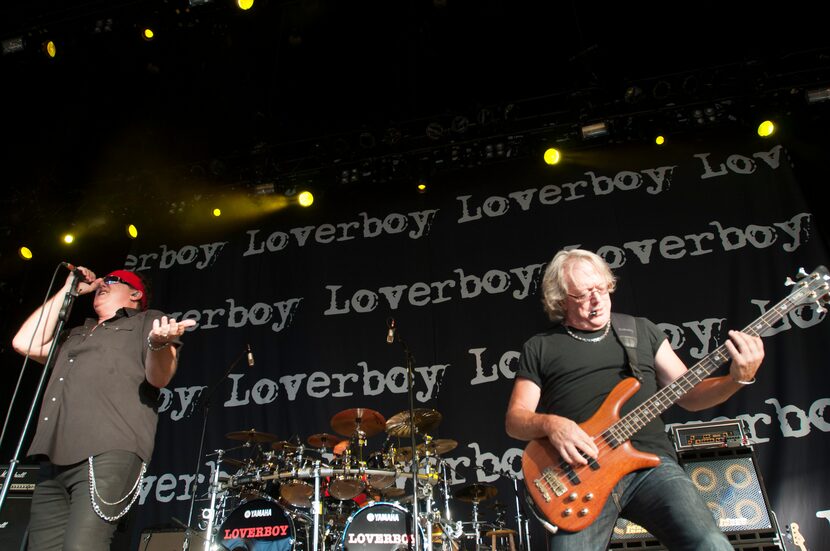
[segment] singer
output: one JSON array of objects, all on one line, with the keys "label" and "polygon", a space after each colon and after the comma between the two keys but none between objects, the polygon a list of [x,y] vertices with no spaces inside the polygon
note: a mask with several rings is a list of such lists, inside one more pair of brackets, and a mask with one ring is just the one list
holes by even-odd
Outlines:
[{"label": "singer", "polygon": [[141,478],[152,455],[156,430],[159,389],[167,385],[175,374],[180,338],[186,329],[195,325],[193,320],[178,322],[157,310],[148,310],[149,290],[147,282],[137,273],[119,269],[100,279],[88,268],[67,265],[78,277],[78,295],[94,294],[92,305],[96,316],[60,335],[54,335],[63,298],[75,279],[71,274],[61,289],[23,323],[13,340],[13,347],[19,353],[44,364],[55,337],[60,345],[39,413],[36,433],[27,454],[41,461],[39,479],[31,502],[29,550],[108,550],[119,519],[126,514],[139,492]]},{"label": "singer", "polygon": [[[522,441],[546,438],[554,451],[553,456],[575,467],[591,464],[590,469],[602,470],[611,467],[600,454],[600,444],[580,426],[596,414],[608,394],[623,378],[637,376],[642,386],[622,407],[622,416],[686,372],[686,366],[675,353],[661,330],[648,319],[611,313],[611,296],[617,283],[606,261],[590,251],[577,249],[559,251],[547,267],[542,282],[543,305],[554,327],[527,340],[523,349],[506,416],[507,434]],[[644,526],[669,549],[688,551],[731,551],[733,547],[714,521],[713,516],[683,468],[678,463],[661,418],[657,416],[630,439],[636,449],[660,456],[661,464],[627,473],[610,490],[614,499],[607,499],[595,521],[578,532],[560,530],[549,537],[549,551],[606,550],[618,515]],[[676,403],[693,412],[720,404],[753,380],[765,354],[761,338],[731,330],[726,346],[732,359],[728,376],[708,377]]]}]

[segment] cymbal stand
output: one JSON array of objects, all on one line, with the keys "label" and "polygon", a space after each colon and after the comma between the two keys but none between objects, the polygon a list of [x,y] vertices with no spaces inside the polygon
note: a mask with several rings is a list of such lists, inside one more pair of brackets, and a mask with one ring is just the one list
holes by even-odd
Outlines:
[{"label": "cymbal stand", "polygon": [[225,451],[221,449],[217,451],[217,458],[210,487],[210,493],[211,499],[208,511],[207,525],[205,533],[206,536],[203,551],[211,551],[214,538],[213,534],[216,517],[216,502],[217,492],[219,485],[219,479],[220,465]]},{"label": "cymbal stand", "polygon": [[[389,331],[386,342],[390,344],[396,340],[400,343],[404,350],[408,386],[410,443],[412,451],[411,467],[413,478],[412,500],[413,522],[413,530],[412,539],[414,543],[412,547],[413,551],[420,551],[421,545],[418,538],[418,526],[420,526],[418,495],[418,474],[419,470],[416,440],[416,431],[414,409],[414,358],[406,343],[397,329],[395,320],[391,319],[388,327]],[[431,532],[425,539],[431,544]]]},{"label": "cymbal stand", "polygon": [[322,513],[321,491],[320,478],[320,471],[321,463],[319,459],[314,461],[314,499],[312,504],[313,514],[313,526],[312,551],[319,551],[320,547],[319,534],[320,536],[320,517]]},{"label": "cymbal stand", "polygon": [[473,507],[473,523],[475,538],[475,551],[480,551],[480,539],[481,541],[480,532],[480,524],[478,516],[478,501],[472,501]]},{"label": "cymbal stand", "polygon": [[509,472],[508,475],[513,482],[516,507],[516,519],[521,551],[531,551],[531,547],[529,525],[529,519],[522,512],[522,508],[519,494],[518,477]]}]

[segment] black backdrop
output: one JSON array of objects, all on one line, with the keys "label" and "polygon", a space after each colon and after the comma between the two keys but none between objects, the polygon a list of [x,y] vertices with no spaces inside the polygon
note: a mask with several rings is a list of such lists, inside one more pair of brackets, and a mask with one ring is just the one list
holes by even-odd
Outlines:
[{"label": "black backdrop", "polygon": [[[434,436],[458,440],[458,447],[448,453],[456,489],[473,482],[495,483],[499,500],[514,509],[510,480],[498,472],[519,473],[522,443],[505,436],[503,418],[523,340],[548,326],[538,296],[543,265],[562,247],[578,246],[596,251],[611,264],[620,280],[613,309],[648,317],[663,327],[679,355],[690,364],[723,342],[729,329],[743,327],[786,294],[785,277],[827,262],[827,250],[810,203],[801,192],[807,183],[784,145],[768,140],[725,140],[719,143],[688,143],[664,149],[624,145],[585,151],[555,169],[528,158],[443,174],[431,181],[429,193],[334,192],[321,196],[311,209],[290,208],[198,239],[183,232],[161,240],[139,241],[125,265],[145,272],[154,283],[154,307],[198,321],[199,325],[185,337],[178,374],[164,393],[155,453],[143,486],[134,532],[186,518],[191,496],[187,478],[195,467],[203,417],[193,401],[251,344],[257,362],[250,369],[243,360],[217,388],[207,425],[206,451],[239,445],[225,434],[253,428],[285,439],[332,431],[329,422],[336,413],[354,407],[372,408],[389,417],[408,408],[403,349],[385,342],[387,321],[392,316],[416,360],[416,407],[436,408],[444,417]],[[756,383],[719,408],[692,414],[673,408],[666,417],[669,423],[739,417],[747,422],[774,511],[782,523],[798,522],[809,544],[827,533],[830,510],[827,500],[828,413],[828,326],[814,308],[801,308],[789,314],[765,342],[767,356]],[[471,520],[467,503],[453,503],[455,519]],[[208,477],[214,462],[203,457],[201,474]],[[384,436],[369,438],[369,451],[380,448]]]}]

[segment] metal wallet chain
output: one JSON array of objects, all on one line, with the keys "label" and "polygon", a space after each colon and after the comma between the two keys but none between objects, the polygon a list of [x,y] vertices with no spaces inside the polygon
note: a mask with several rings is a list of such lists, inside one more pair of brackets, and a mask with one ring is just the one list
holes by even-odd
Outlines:
[{"label": "metal wallet chain", "polygon": [[[89,466],[89,486],[91,503],[94,510],[99,517],[106,521],[111,522],[117,521],[127,513],[137,498],[140,492],[138,490],[141,482],[146,471],[146,463],[142,462],[142,467],[133,488],[121,499],[115,502],[111,503],[104,500],[97,491],[93,466],[93,455],[88,458]],[[132,498],[123,510],[116,515],[112,516],[105,515],[96,501],[96,497],[104,504],[110,506],[119,504],[125,501],[132,493]]]}]

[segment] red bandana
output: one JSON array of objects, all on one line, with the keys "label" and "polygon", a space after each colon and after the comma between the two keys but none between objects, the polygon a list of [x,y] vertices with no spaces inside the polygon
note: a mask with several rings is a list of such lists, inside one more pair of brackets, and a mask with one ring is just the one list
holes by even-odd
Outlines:
[{"label": "red bandana", "polygon": [[144,285],[139,277],[133,272],[125,270],[116,270],[107,275],[117,277],[121,279],[136,290],[141,291],[142,295],[140,300],[141,304],[141,309],[142,311],[147,309],[147,299]]}]

